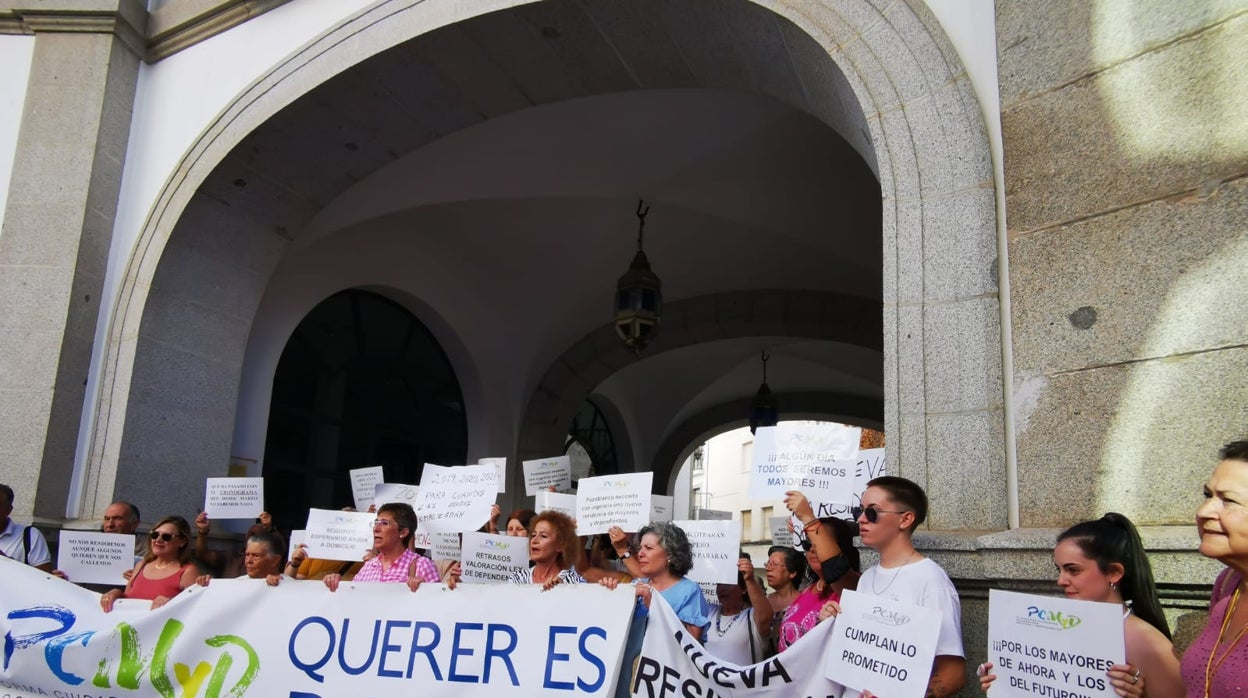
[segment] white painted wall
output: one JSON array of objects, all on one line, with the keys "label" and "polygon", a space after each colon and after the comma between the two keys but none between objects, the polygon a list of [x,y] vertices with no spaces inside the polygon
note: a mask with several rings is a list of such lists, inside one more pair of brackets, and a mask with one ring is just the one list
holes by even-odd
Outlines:
[{"label": "white painted wall", "polygon": [[0,221],[2,221],[7,202],[7,198],[32,60],[35,40],[34,36],[0,35],[0,64],[3,68],[3,77],[0,81]]}]

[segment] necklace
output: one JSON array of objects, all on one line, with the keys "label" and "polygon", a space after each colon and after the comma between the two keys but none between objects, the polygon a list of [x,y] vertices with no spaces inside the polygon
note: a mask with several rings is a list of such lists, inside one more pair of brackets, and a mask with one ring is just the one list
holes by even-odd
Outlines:
[{"label": "necklace", "polygon": [[1221,643],[1237,605],[1241,590],[1237,587],[1223,621],[1216,641],[1206,664],[1204,688],[1204,698],[1210,698],[1210,692],[1213,677],[1232,651],[1235,646],[1248,630],[1248,622],[1242,627],[1227,646],[1220,658],[1215,663],[1215,657],[1217,653],[1217,648]]},{"label": "necklace", "polygon": [[896,580],[900,573],[902,568],[908,564],[917,551],[912,551],[903,562],[902,564],[898,566],[884,588],[877,590],[875,587],[875,578],[872,579],[872,593],[877,596],[881,595],[889,589]]},{"label": "necklace", "polygon": [[715,629],[718,636],[722,638],[731,628],[742,614],[744,613],[739,611],[737,614],[732,615],[727,627],[725,628],[721,628],[721,620],[723,617],[722,608],[716,612],[715,625]]}]

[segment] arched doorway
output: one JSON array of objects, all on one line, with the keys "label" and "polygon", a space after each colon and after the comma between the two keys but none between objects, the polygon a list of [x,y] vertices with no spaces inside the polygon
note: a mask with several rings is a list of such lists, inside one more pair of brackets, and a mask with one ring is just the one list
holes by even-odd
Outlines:
[{"label": "arched doorway", "polygon": [[376,293],[351,288],[328,297],[304,317],[287,342],[275,372],[263,467],[267,487],[283,496],[269,498],[268,506],[279,522],[296,523],[309,507],[336,508],[353,504],[348,471],[354,468],[382,465],[388,482],[419,483],[423,463],[455,464],[466,462],[467,419],[461,388],[449,360],[429,330],[407,309]]}]

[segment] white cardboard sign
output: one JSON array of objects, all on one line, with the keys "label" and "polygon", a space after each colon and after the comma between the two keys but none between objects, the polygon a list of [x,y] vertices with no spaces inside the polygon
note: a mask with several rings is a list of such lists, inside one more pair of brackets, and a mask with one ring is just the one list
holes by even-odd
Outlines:
[{"label": "white cardboard sign", "polygon": [[490,464],[496,467],[498,475],[498,493],[505,493],[506,485],[506,457],[487,457],[478,459],[477,465],[483,465]]},{"label": "white cardboard sign", "polygon": [[733,516],[732,512],[719,510],[707,509],[696,509],[696,520],[717,520],[722,521],[733,520]]},{"label": "white cardboard sign", "polygon": [[306,544],[306,530],[301,530],[295,529],[290,532],[290,537],[288,543],[288,550],[287,557],[288,561],[294,554],[294,553],[301,544]]},{"label": "white cardboard sign", "polygon": [[996,679],[992,685],[992,695],[997,697],[1071,694],[1104,698],[1110,698],[1116,695],[1105,673],[1111,665],[1126,663],[1121,605],[1018,593],[991,589],[990,596],[988,640],[988,660],[993,662]]},{"label": "white cardboard sign", "polygon": [[872,694],[900,698],[922,698],[928,687],[940,626],[940,613],[936,610],[845,589],[840,600],[841,612],[836,618],[826,655],[825,676],[857,691],[870,690]]},{"label": "white cardboard sign", "polygon": [[720,584],[735,584],[737,580],[741,532],[741,524],[737,521],[701,520],[703,521],[678,521],[672,522],[684,531],[689,540],[692,552],[693,566],[686,576],[693,581],[701,583]]},{"label": "white cardboard sign", "polygon": [[756,430],[750,476],[750,496],[757,499],[781,500],[788,490],[800,490],[811,501],[851,503],[855,471],[846,461],[858,457],[858,443],[850,438],[860,438],[861,429],[815,423],[785,423],[772,427],[760,427]]},{"label": "white cardboard sign", "polygon": [[375,514],[364,512],[350,512],[334,510],[310,509],[305,534],[308,557],[320,559],[351,561],[358,561],[373,548],[373,522],[376,518]]},{"label": "white cardboard sign", "polygon": [[418,530],[414,535],[414,548],[427,550],[427,556],[434,560],[459,560],[461,553],[460,533],[431,533]]},{"label": "white cardboard sign", "polygon": [[858,458],[853,461],[855,472],[853,490],[849,502],[823,502],[813,499],[811,501],[812,507],[817,517],[835,517],[853,521],[852,509],[861,505],[861,498],[870,480],[887,474],[885,448],[859,450]]},{"label": "white cardboard sign", "polygon": [[592,535],[607,532],[611,525],[618,525],[625,531],[637,531],[650,521],[652,472],[622,474],[581,479],[578,484],[576,521],[578,535]]},{"label": "white cardboard sign", "polygon": [[797,540],[795,534],[789,530],[788,523],[791,517],[785,516],[769,517],[768,522],[773,545],[789,547],[796,547]]},{"label": "white cardboard sign", "polygon": [[127,584],[123,574],[135,567],[135,536],[131,534],[62,530],[59,536],[57,567],[73,583],[121,586]]},{"label": "white cardboard sign", "polygon": [[255,519],[264,511],[264,486],[262,477],[234,478],[207,478],[204,511],[210,519],[220,520],[233,519]]},{"label": "white cardboard sign", "polygon": [[540,513],[546,511],[557,511],[563,513],[572,518],[576,517],[577,496],[573,494],[555,493],[540,490],[535,497],[535,512]]},{"label": "white cardboard sign", "polygon": [[515,571],[527,568],[529,559],[529,550],[528,539],[516,537],[475,532],[464,533],[461,563],[461,579],[465,582],[492,583],[510,582]]},{"label": "white cardboard sign", "polygon": [[552,485],[560,492],[565,492],[571,489],[571,469],[570,458],[565,455],[552,458],[524,461],[522,463],[526,492],[526,496],[534,496],[537,492],[546,490]]},{"label": "white cardboard sign", "polygon": [[651,495],[651,521],[656,521],[669,522],[673,520],[674,514],[674,497],[665,495]]},{"label": "white cardboard sign", "polygon": [[423,471],[415,509],[422,529],[432,533],[453,533],[473,531],[486,523],[497,495],[497,471],[493,465],[470,465],[450,467],[425,464]]},{"label": "white cardboard sign", "polygon": [[366,512],[373,505],[375,488],[378,483],[384,482],[383,468],[378,466],[353,469],[349,471],[356,511]]},{"label": "white cardboard sign", "polygon": [[377,483],[374,490],[373,501],[378,508],[388,503],[402,503],[407,504],[415,509],[419,488],[415,485],[396,483]]}]

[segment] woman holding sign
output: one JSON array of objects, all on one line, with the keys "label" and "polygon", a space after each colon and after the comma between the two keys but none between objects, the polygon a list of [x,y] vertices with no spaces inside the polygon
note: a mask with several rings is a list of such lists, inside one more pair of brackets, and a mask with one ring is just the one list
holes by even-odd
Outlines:
[{"label": "woman holding sign", "polygon": [[860,558],[858,551],[853,547],[853,528],[848,522],[832,517],[817,519],[808,500],[800,491],[788,491],[784,503],[801,522],[806,539],[802,541],[807,551],[807,563],[816,580],[800,592],[784,610],[777,636],[777,651],[782,652],[812,629],[821,621],[833,615],[829,602],[839,601],[843,589],[856,589],[859,576]]},{"label": "woman holding sign", "polygon": [[199,571],[191,561],[190,546],[190,525],[182,516],[169,516],[160,520],[150,531],[150,551],[136,566],[124,590],[113,589],[101,596],[101,606],[106,613],[111,612],[114,602],[119,598],[152,600],[151,609],[159,608],[183,590],[195,583]]},{"label": "woman holding sign", "polygon": [[[1116,513],[1108,513],[1099,520],[1080,522],[1060,534],[1052,555],[1058,574],[1057,582],[1067,597],[1082,600],[1120,604],[1126,608],[1123,618],[1126,664],[1113,666],[1107,673],[1116,693],[1124,698],[1181,696],[1185,691],[1167,622],[1162,612],[1149,562],[1136,528],[1126,517]],[[991,671],[993,665],[989,661],[978,668],[981,686],[986,692],[995,678]]]},{"label": "woman holding sign", "polygon": [[1226,567],[1214,583],[1208,625],[1183,656],[1182,673],[1189,697],[1203,698],[1240,695],[1248,681],[1248,601],[1243,598],[1248,588],[1248,519],[1248,441],[1237,441],[1225,445],[1219,453],[1221,462],[1215,467],[1204,488],[1204,503],[1197,509],[1196,520],[1200,537],[1199,553],[1223,563]]},{"label": "woman holding sign", "polygon": [[577,571],[575,566],[579,559],[581,547],[573,520],[565,514],[555,511],[544,511],[531,519],[530,553],[531,567],[513,572],[512,581],[519,584],[535,583],[540,584],[547,590],[560,583],[585,583],[584,579]]}]

